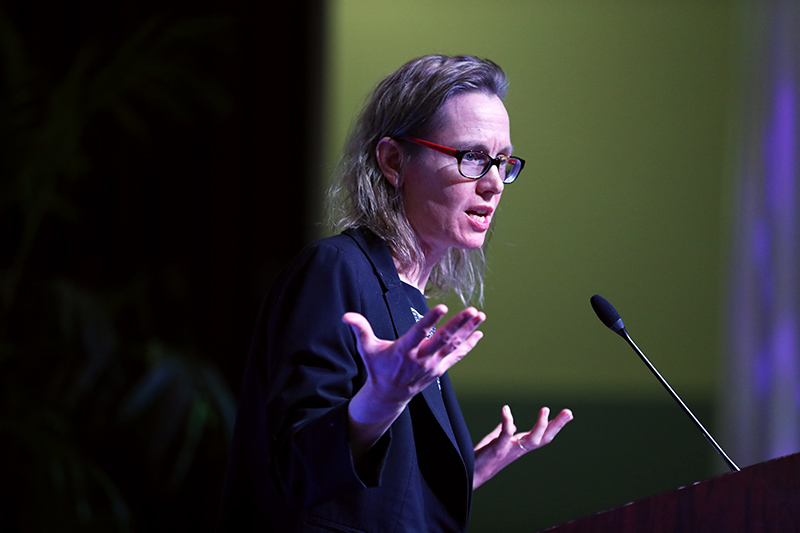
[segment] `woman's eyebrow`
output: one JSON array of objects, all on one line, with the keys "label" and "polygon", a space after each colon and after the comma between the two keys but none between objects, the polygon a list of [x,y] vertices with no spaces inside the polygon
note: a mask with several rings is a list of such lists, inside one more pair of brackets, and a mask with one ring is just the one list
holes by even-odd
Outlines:
[{"label": "woman's eyebrow", "polygon": [[[466,142],[462,144],[465,146],[470,146],[472,150],[482,151],[489,154],[489,147],[484,142],[480,141],[474,142]],[[506,155],[512,154],[514,149],[513,145],[509,144],[502,149],[497,152]]]}]

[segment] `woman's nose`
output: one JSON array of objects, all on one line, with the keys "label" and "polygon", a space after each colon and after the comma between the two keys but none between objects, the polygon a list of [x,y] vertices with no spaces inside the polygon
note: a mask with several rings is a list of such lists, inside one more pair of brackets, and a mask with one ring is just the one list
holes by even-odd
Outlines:
[{"label": "woman's nose", "polygon": [[503,180],[501,179],[499,169],[497,165],[493,165],[486,174],[477,180],[478,181],[477,186],[479,194],[491,193],[492,194],[499,194],[503,192],[504,186]]}]

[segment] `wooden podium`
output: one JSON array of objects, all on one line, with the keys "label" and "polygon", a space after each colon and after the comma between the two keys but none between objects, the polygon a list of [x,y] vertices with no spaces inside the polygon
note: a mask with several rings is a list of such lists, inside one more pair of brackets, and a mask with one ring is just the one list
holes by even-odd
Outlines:
[{"label": "wooden podium", "polygon": [[750,533],[765,532],[787,533],[800,532],[800,453],[768,461],[671,491],[544,530],[548,533],[604,533],[719,532],[729,533],[746,532]]}]

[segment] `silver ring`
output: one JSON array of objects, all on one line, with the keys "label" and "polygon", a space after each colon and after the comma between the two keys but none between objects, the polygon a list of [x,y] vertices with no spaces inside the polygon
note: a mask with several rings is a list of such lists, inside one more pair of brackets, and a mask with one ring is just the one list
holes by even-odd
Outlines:
[{"label": "silver ring", "polygon": [[524,451],[527,452],[528,450],[522,445],[520,441],[517,442],[517,443],[520,448]]}]

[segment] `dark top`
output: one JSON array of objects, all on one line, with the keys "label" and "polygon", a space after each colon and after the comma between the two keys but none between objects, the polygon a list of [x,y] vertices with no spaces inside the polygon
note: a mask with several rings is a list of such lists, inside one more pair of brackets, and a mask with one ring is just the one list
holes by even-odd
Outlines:
[{"label": "dark top", "polygon": [[304,250],[278,277],[264,300],[245,372],[218,525],[220,531],[333,531],[406,532],[465,531],[471,503],[474,460],[472,444],[447,374],[415,397],[371,452],[357,474],[349,450],[347,405],[349,401],[367,377],[351,330],[340,317],[352,310],[366,316],[378,338],[396,339],[415,323],[412,307],[422,315],[428,310],[424,297],[417,290],[401,282],[386,244],[365,228],[318,241]]}]

